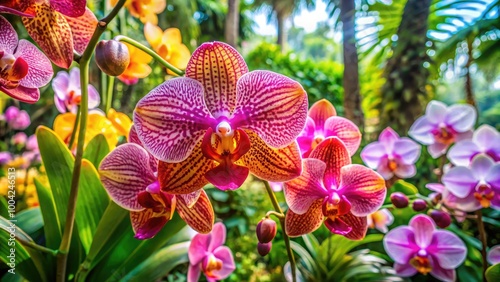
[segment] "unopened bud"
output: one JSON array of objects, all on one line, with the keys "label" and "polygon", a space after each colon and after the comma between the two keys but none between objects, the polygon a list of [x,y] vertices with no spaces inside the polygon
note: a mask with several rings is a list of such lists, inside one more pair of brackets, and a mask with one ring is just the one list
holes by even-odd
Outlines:
[{"label": "unopened bud", "polygon": [[256,230],[257,237],[260,243],[267,243],[272,241],[276,235],[277,231],[276,223],[274,220],[267,218],[263,218],[258,224]]},{"label": "unopened bud", "polygon": [[272,242],[265,243],[261,243],[259,242],[257,246],[258,253],[262,256],[266,256],[271,251],[272,247]]},{"label": "unopened bud", "polygon": [[404,208],[408,206],[409,202],[408,197],[404,194],[400,192],[395,192],[391,194],[390,198],[393,205],[397,208]]},{"label": "unopened bud", "polygon": [[421,199],[417,199],[413,202],[412,207],[414,211],[422,211],[426,209],[427,207],[427,202],[425,200]]},{"label": "unopened bud", "polygon": [[116,76],[121,75],[125,71],[128,66],[130,62],[130,56],[129,51],[126,45],[116,40],[102,40],[97,44],[95,54],[95,59],[98,66],[103,72],[111,76]]},{"label": "unopened bud", "polygon": [[430,214],[430,217],[433,219],[437,226],[441,227],[439,228],[444,228],[448,227],[451,223],[451,216],[446,212],[438,210],[432,210]]}]

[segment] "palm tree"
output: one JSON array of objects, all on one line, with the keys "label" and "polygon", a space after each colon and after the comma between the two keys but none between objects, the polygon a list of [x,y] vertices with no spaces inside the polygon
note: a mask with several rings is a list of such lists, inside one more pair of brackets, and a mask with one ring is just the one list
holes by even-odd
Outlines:
[{"label": "palm tree", "polygon": [[240,0],[228,0],[228,10],[226,18],[225,27],[225,42],[236,48],[238,43],[239,31],[239,10]]}]

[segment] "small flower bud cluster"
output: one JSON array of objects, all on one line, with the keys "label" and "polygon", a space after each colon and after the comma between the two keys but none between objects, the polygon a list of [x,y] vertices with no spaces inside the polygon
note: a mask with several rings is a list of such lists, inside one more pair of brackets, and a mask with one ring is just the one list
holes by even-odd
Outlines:
[{"label": "small flower bud cluster", "polygon": [[270,218],[266,217],[261,220],[258,224],[256,230],[257,237],[259,242],[257,246],[258,253],[262,256],[266,256],[271,250],[272,246],[272,241],[276,235],[277,229],[276,222]]}]

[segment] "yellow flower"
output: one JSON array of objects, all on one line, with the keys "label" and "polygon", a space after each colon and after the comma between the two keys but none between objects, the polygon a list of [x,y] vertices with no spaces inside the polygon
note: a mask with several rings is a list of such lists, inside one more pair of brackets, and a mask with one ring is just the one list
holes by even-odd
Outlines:
[{"label": "yellow flower", "polygon": [[[129,11],[131,15],[140,19],[142,23],[150,22],[156,25],[158,23],[158,19],[157,15],[163,12],[166,7],[166,0],[128,0],[125,4],[125,6]],[[117,2],[117,0],[111,0],[111,4],[114,6]]]},{"label": "yellow flower", "polygon": [[[36,189],[34,182],[35,177],[44,184],[46,184],[47,180],[45,176],[39,174],[36,169],[32,168],[27,171],[26,169],[16,169],[15,187],[16,197],[17,199],[21,199],[24,201],[25,205],[19,202],[16,204],[21,207],[34,207],[39,205]],[[4,195],[7,196],[9,189],[8,190],[9,184],[7,176],[0,178],[0,195]]]},{"label": "yellow flower", "polygon": [[152,61],[152,57],[147,54],[141,50],[138,49],[130,44],[124,43],[127,47],[129,51],[130,59],[129,64],[126,69],[118,78],[119,79],[128,85],[137,83],[139,78],[145,78],[151,73],[152,69],[148,64]]},{"label": "yellow flower", "polygon": [[[111,150],[115,148],[118,141],[118,133],[112,122],[108,120],[105,116],[99,113],[89,113],[86,132],[85,137],[85,147],[97,134],[103,134],[105,137]],[[67,144],[69,144],[73,130],[74,125],[76,117],[76,115],[72,113],[68,112],[68,113],[61,114],[56,117],[53,128],[57,135]],[[74,144],[71,149],[75,149],[77,144],[76,140],[78,139],[78,130],[75,135],[75,140]]]},{"label": "yellow flower", "polygon": [[110,108],[107,114],[108,121],[109,119],[115,128],[120,136],[128,136],[130,129],[132,125],[132,120],[125,114],[121,112],[117,112],[117,111],[111,108]]},{"label": "yellow flower", "polygon": [[159,27],[150,23],[146,23],[144,28],[144,32],[146,39],[154,50],[163,58],[168,62],[174,66],[180,69],[185,69],[190,58],[191,54],[188,48],[182,43],[182,39],[180,30],[176,28],[169,28],[164,31]]}]

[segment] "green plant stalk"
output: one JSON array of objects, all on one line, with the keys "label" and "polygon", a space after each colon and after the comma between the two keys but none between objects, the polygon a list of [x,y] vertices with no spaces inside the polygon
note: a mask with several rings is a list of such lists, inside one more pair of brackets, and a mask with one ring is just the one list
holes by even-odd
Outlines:
[{"label": "green plant stalk", "polygon": [[105,113],[106,115],[111,107],[112,109],[113,94],[115,77],[113,76],[109,76],[107,92],[106,96],[105,107]]},{"label": "green plant stalk", "polygon": [[482,217],[482,211],[480,208],[479,210],[475,212],[477,217],[476,219],[477,221],[478,228],[481,244],[482,242],[482,247],[481,251],[483,268],[482,275],[483,273],[483,281],[485,282],[487,281],[486,276],[486,272],[488,268],[487,253],[487,235],[485,230],[484,223]]},{"label": "green plant stalk", "polygon": [[57,250],[53,250],[49,248],[39,245],[34,242],[27,241],[18,237],[16,237],[16,240],[20,242],[22,245],[39,251],[50,254],[50,255],[55,256],[59,253],[58,252]]},{"label": "green plant stalk", "polygon": [[154,58],[154,59],[160,63],[165,67],[176,74],[180,76],[184,76],[184,72],[175,67],[169,63],[154,51],[142,44],[126,36],[120,35],[113,38],[118,41],[125,42],[143,51]]},{"label": "green plant stalk", "polygon": [[296,265],[294,255],[290,244],[290,240],[288,236],[285,231],[285,216],[272,189],[267,181],[263,181],[264,184],[267,192],[271,201],[276,212],[282,215],[279,219],[287,252],[290,263],[292,275],[292,282],[296,282]]},{"label": "green plant stalk", "polygon": [[73,146],[75,139],[76,134],[78,127],[81,114],[81,108],[79,105],[77,108],[77,113],[75,119],[74,125],[73,127],[73,131],[71,135],[70,140],[68,144],[68,148],[71,150]]},{"label": "green plant stalk", "polygon": [[57,265],[56,282],[65,282],[68,254],[74,226],[76,206],[81,169],[85,136],[88,117],[88,96],[89,68],[90,60],[101,35],[107,29],[107,24],[114,18],[127,0],[119,0],[111,12],[99,22],[84,52],[79,60],[80,66],[81,94],[81,105],[80,110],[81,114],[77,148],[73,172],[64,230],[60,246],[58,250],[57,259]]}]

